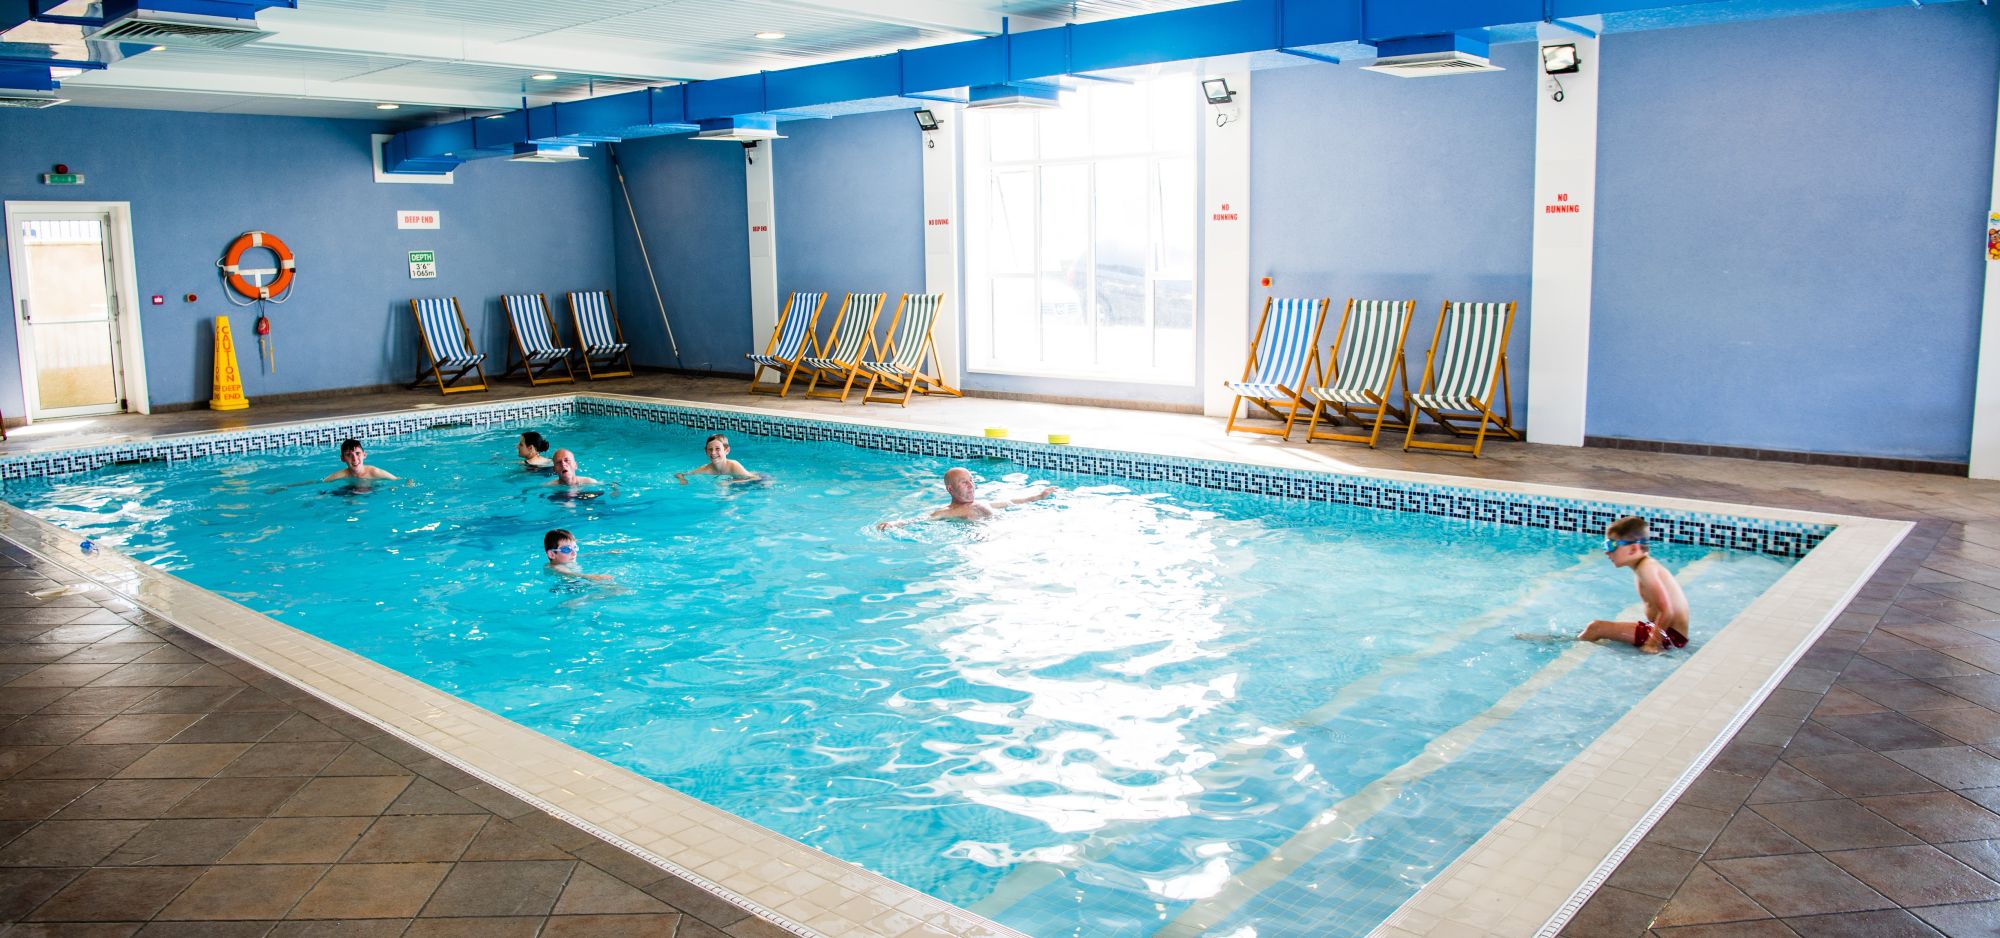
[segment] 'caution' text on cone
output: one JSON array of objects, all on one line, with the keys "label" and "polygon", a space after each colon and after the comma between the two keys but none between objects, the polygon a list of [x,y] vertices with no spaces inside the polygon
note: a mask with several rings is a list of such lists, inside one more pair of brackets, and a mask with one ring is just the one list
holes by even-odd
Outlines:
[{"label": "'caution' text on cone", "polygon": [[232,410],[248,408],[248,402],[244,395],[229,323],[226,316],[216,316],[215,323],[214,367],[212,398],[209,403],[212,410]]}]

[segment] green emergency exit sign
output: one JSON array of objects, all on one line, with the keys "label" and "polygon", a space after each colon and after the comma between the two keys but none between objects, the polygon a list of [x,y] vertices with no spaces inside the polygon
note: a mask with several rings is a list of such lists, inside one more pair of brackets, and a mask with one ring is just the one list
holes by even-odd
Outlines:
[{"label": "green emergency exit sign", "polygon": [[77,173],[46,173],[42,175],[42,180],[45,185],[84,185],[84,175]]}]

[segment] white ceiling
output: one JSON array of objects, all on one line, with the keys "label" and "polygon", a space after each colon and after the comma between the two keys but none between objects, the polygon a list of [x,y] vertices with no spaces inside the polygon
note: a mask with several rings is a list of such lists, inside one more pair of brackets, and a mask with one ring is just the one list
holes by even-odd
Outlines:
[{"label": "white ceiling", "polygon": [[[508,110],[682,80],[717,78],[952,42],[999,33],[1003,16],[1015,31],[1200,5],[1216,0],[415,0],[300,0],[300,9],[260,13],[259,27],[275,34],[235,49],[174,48],[151,52],[63,80],[60,94],[74,105],[418,121]],[[758,40],[755,32],[785,32],[783,40]],[[537,72],[558,75],[552,82],[530,79]],[[387,102],[401,106],[394,113],[376,109]]]}]

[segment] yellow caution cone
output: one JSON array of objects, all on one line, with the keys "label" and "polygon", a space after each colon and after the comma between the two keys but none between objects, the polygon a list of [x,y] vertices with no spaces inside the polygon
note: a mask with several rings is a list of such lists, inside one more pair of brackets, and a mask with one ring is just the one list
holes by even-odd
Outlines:
[{"label": "yellow caution cone", "polygon": [[209,405],[212,410],[234,410],[247,408],[249,404],[243,392],[231,330],[226,316],[217,316],[215,320],[215,331],[213,389]]}]

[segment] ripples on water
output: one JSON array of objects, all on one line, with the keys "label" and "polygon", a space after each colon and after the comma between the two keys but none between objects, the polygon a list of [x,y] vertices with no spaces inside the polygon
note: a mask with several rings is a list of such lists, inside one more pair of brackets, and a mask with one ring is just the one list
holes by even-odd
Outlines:
[{"label": "ripples on water", "polygon": [[[363,491],[308,482],[339,466],[331,449],[122,468],[56,481],[8,482],[6,498],[49,519],[476,703],[853,862],[1037,934],[1146,935],[1183,916],[1210,915],[1217,932],[1363,934],[1683,660],[1601,648],[1573,671],[1556,666],[1568,646],[1512,641],[1515,632],[1564,633],[1633,605],[1632,578],[1595,554],[1595,538],[974,463],[987,499],[1052,482],[1062,493],[981,524],[922,523],[878,533],[876,520],[912,517],[943,503],[942,462],[845,447],[737,436],[733,456],[775,478],[763,486],[677,485],[671,473],[701,463],[704,432],[593,416],[536,427],[579,454],[584,474],[619,483],[600,499],[563,500],[511,459],[513,429],[456,428],[370,444],[370,460],[408,479]],[[1782,574],[1785,562],[1752,555],[1666,547],[1696,609],[1696,644]],[[584,569],[616,577],[611,588],[548,577],[539,544],[552,526],[575,532]],[[1287,841],[1314,858],[1244,888]],[[1323,844],[1311,838],[1332,819],[1353,829]]]}]

